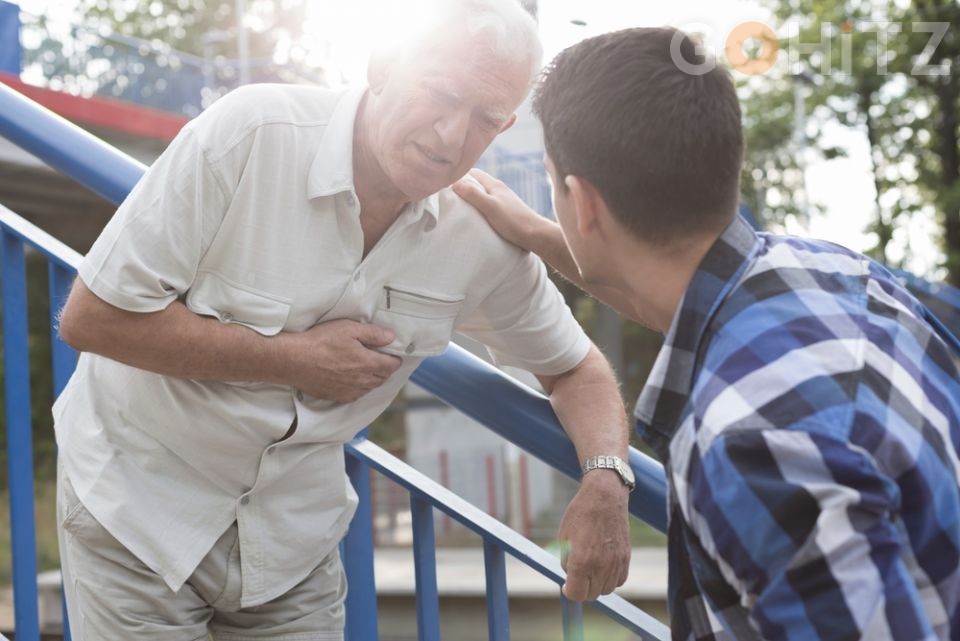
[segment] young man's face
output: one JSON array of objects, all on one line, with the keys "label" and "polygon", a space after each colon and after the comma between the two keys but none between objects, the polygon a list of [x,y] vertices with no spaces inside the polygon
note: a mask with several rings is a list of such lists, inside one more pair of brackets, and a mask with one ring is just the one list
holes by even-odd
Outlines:
[{"label": "young man's face", "polygon": [[421,199],[448,186],[466,174],[497,135],[513,123],[515,111],[526,94],[530,69],[525,63],[507,63],[476,55],[477,43],[467,40],[445,45],[433,55],[397,61],[389,66],[381,85],[370,89],[376,96],[376,122],[370,142],[371,151],[386,175],[396,188],[410,200]]}]

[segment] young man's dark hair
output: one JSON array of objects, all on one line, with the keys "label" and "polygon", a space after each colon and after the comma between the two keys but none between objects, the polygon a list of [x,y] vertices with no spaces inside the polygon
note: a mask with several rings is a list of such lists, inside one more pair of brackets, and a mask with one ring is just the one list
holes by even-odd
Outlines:
[{"label": "young man's dark hair", "polygon": [[[698,52],[698,45],[692,37],[672,28],[634,28],[590,38],[562,52],[547,69],[534,95],[533,109],[543,125],[546,147],[561,180],[571,174],[587,179],[603,194],[608,206],[628,229],[651,242],[667,242],[690,230],[719,231],[730,222],[739,202],[739,181],[744,147],[737,93],[727,71]],[[680,67],[691,66],[707,72],[696,75]]]}]

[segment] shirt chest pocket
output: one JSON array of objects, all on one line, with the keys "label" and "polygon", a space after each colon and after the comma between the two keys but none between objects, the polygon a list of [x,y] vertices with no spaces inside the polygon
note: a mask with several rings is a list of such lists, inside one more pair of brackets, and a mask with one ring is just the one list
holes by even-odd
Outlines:
[{"label": "shirt chest pocket", "polygon": [[212,272],[200,272],[194,284],[187,293],[185,303],[190,310],[197,314],[218,318],[221,322],[241,324],[266,336],[274,336],[283,329],[290,311],[290,303],[284,299],[239,286]]},{"label": "shirt chest pocket", "polygon": [[380,299],[372,320],[373,324],[393,330],[395,337],[394,341],[380,351],[399,356],[410,356],[423,357],[441,354],[449,344],[457,315],[464,301],[464,295],[441,295],[413,290],[406,287],[385,286],[381,292]]}]

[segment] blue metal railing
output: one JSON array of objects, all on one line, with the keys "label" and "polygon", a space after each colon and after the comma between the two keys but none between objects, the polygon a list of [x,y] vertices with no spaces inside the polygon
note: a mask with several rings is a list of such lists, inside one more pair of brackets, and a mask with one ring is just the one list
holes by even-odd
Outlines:
[{"label": "blue metal railing", "polygon": [[[51,328],[55,321],[54,303],[63,300],[81,257],[76,252],[0,205],[0,226],[2,237],[0,261],[3,302],[3,333],[8,462],[15,627],[18,639],[39,640],[33,474],[30,390],[30,371],[27,328],[27,302],[25,244],[45,256],[48,262],[48,284],[51,303]],[[52,363],[54,394],[60,394],[76,364],[75,353],[53,333]]]},{"label": "blue metal railing", "polygon": [[[414,524],[414,556],[417,584],[417,611],[420,640],[439,639],[439,613],[433,538],[433,508],[438,508],[480,535],[484,546],[490,639],[509,639],[508,607],[505,580],[505,552],[510,554],[560,585],[564,577],[558,559],[361,437],[346,447],[348,470],[362,503],[343,543],[346,572],[351,586],[347,603],[347,629],[350,639],[377,639],[369,476],[371,467],[409,491]],[[48,258],[52,322],[81,256],[11,212],[0,207],[0,231],[3,237],[4,334],[10,462],[10,488],[12,500],[15,612],[18,640],[38,640],[35,531],[33,513],[29,402],[29,365],[27,352],[24,242]],[[414,374],[414,380],[434,394],[570,476],[579,479],[579,468],[574,450],[545,398],[454,345],[444,356],[426,360]],[[122,200],[142,174],[144,167],[8,88],[0,85],[0,134],[115,203]],[[634,450],[629,457],[639,484],[630,501],[630,511],[663,531],[665,527],[665,482],[660,464]],[[596,607],[643,639],[668,639],[669,629],[616,595],[595,601]],[[55,391],[59,393],[76,363],[73,352],[52,331]],[[565,601],[559,591],[565,639],[583,638],[581,605]]]}]

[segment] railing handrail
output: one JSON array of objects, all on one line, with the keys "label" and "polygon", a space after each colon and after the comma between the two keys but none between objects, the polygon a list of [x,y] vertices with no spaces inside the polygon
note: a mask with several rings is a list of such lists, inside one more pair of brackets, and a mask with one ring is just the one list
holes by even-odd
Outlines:
[{"label": "railing handrail", "polygon": [[[411,492],[420,495],[435,507],[486,539],[494,542],[517,559],[559,585],[563,584],[565,576],[558,558],[516,532],[498,520],[365,438],[358,438],[346,445],[347,452]],[[597,599],[594,603],[596,607],[618,622],[631,628],[641,625],[639,632],[644,639],[668,639],[670,635],[667,626],[640,610],[618,595],[612,594]]]},{"label": "railing handrail", "polygon": [[66,268],[76,271],[83,257],[80,253],[65,244],[48,233],[1,204],[0,205],[0,224],[12,233],[41,253],[49,260]]},{"label": "railing handrail", "polygon": [[146,166],[2,83],[0,83],[0,134],[22,149],[111,202],[118,204],[123,200],[146,170]]},{"label": "railing handrail", "polygon": [[[579,465],[570,440],[564,433],[546,399],[458,346],[452,345],[444,355],[425,360],[413,375],[413,380],[451,405],[467,414],[560,471],[574,478],[579,479]],[[145,166],[6,86],[0,84],[0,133],[25,150],[116,204],[123,200],[145,171]],[[662,465],[631,447],[630,463],[639,482],[630,499],[630,512],[663,532],[666,527],[666,487]],[[488,402],[491,396],[502,401],[496,404]]]},{"label": "railing handrail", "polygon": [[[414,373],[411,379],[445,402],[559,471],[576,480],[580,479],[580,464],[575,450],[545,396],[521,383],[460,347],[452,344],[443,355],[425,360]],[[630,513],[661,531],[666,532],[666,487],[663,465],[632,447],[629,452],[629,460],[638,484],[629,499]],[[491,398],[497,399],[497,403],[490,403]]]}]

